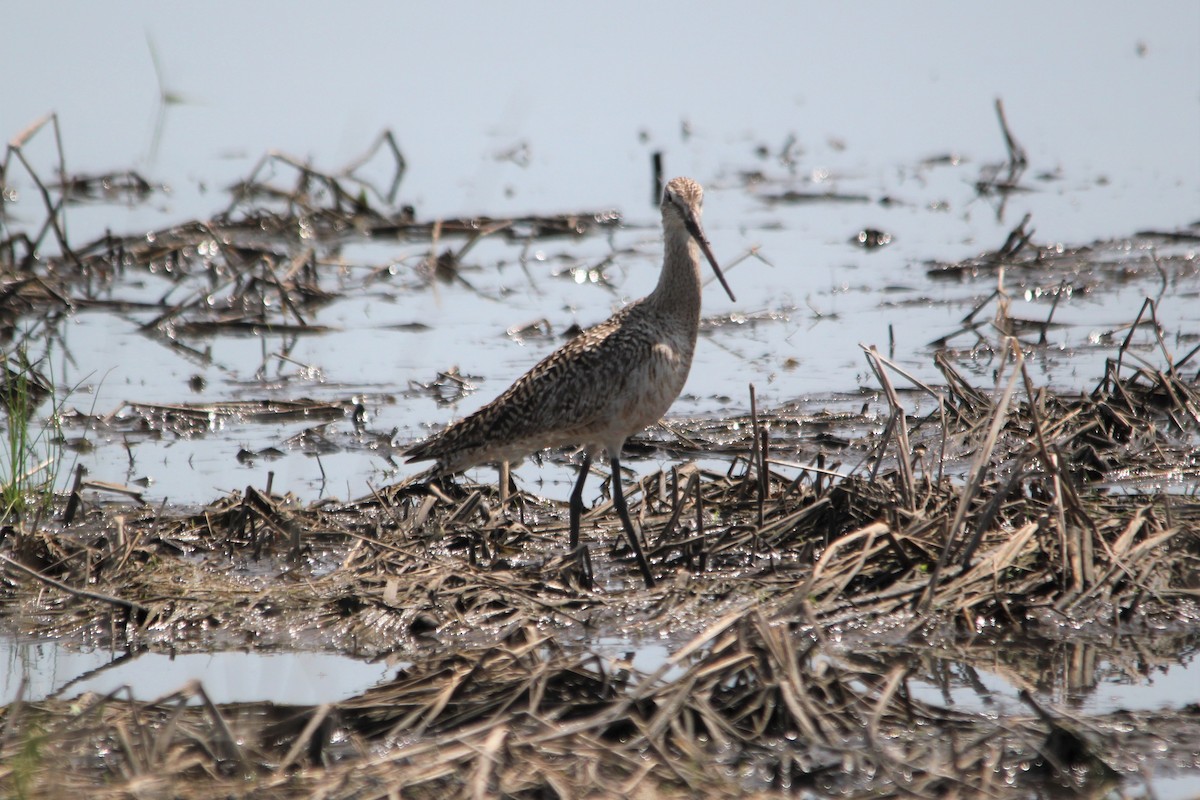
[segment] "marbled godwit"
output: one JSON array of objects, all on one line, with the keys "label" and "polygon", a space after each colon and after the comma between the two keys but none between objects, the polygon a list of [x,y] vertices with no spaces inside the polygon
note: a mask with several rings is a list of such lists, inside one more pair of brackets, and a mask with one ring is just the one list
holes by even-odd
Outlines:
[{"label": "marbled godwit", "polygon": [[701,301],[700,255],[704,254],[731,300],[735,300],[701,228],[702,187],[693,180],[683,177],[669,181],[661,203],[664,238],[664,263],[658,284],[651,294],[619,311],[606,321],[583,332],[537,364],[496,399],[474,413],[406,451],[407,461],[435,460],[437,475],[450,475],[478,465],[516,461],[545,448],[582,444],[585,453],[570,499],[570,545],[578,548],[583,488],[593,457],[604,448],[611,464],[613,501],[647,586],[655,583],[627,509],[621,483],[620,454],[627,437],[658,421],[681,392],[688,375],[697,338]]}]

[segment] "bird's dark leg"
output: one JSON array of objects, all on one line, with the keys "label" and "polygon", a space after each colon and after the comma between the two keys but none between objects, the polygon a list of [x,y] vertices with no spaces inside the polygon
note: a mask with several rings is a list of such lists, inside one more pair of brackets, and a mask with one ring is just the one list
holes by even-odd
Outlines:
[{"label": "bird's dark leg", "polygon": [[509,461],[502,461],[498,469],[499,474],[498,479],[499,501],[502,513],[507,505],[509,497],[509,489],[511,480],[510,465]]},{"label": "bird's dark leg", "polygon": [[585,451],[576,482],[569,501],[570,537],[570,547],[573,551],[579,543],[580,522],[583,508],[582,493],[584,484],[588,474],[592,458],[590,451]]},{"label": "bird's dark leg", "polygon": [[578,561],[582,575],[582,585],[588,588],[592,587],[593,577],[588,547],[580,545],[579,538],[580,525],[583,508],[582,491],[589,471],[592,458],[590,451],[585,451],[584,456],[579,469],[579,473],[570,498],[569,507],[570,529],[570,551]]},{"label": "bird's dark leg", "polygon": [[625,529],[626,534],[644,577],[647,588],[653,587],[655,582],[644,555],[638,538],[629,515],[622,488],[620,470],[619,457],[610,452],[609,457],[612,469],[612,489],[613,501]]}]

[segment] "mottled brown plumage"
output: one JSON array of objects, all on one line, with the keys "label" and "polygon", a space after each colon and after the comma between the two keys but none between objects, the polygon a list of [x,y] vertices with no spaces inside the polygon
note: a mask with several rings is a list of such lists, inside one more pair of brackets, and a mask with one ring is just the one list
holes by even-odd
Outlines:
[{"label": "mottled brown plumage", "polygon": [[544,448],[582,444],[587,450],[571,500],[571,544],[577,545],[583,485],[592,457],[603,447],[612,464],[614,501],[648,586],[654,583],[626,510],[619,474],[620,453],[626,438],[659,420],[678,395],[687,379],[697,338],[701,296],[700,256],[706,256],[729,295],[733,298],[700,227],[702,188],[690,178],[676,178],[667,185],[662,204],[665,254],[662,273],[654,292],[583,332],[535,366],[492,402],[405,452],[408,461],[436,460],[438,474],[453,474],[477,465],[519,460]]}]

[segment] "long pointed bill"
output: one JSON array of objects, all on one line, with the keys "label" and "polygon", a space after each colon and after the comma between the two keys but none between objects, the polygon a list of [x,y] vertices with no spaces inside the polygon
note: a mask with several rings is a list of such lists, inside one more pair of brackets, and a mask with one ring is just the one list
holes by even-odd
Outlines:
[{"label": "long pointed bill", "polygon": [[691,236],[695,239],[701,250],[712,267],[716,275],[731,301],[737,301],[721,270],[699,223],[691,214],[687,214],[685,221],[686,227]]}]

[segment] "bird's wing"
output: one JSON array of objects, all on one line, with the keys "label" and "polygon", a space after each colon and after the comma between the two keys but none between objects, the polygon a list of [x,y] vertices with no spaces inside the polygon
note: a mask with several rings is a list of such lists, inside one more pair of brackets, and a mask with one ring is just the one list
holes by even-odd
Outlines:
[{"label": "bird's wing", "polygon": [[627,374],[623,366],[638,357],[639,339],[627,334],[623,323],[636,304],[625,308],[608,320],[583,332],[538,363],[497,398],[475,412],[405,452],[408,461],[437,460],[448,466],[465,462],[467,466],[493,460],[480,455],[532,442],[527,453],[548,446],[584,441],[592,428],[603,421],[610,398],[621,393]]}]

